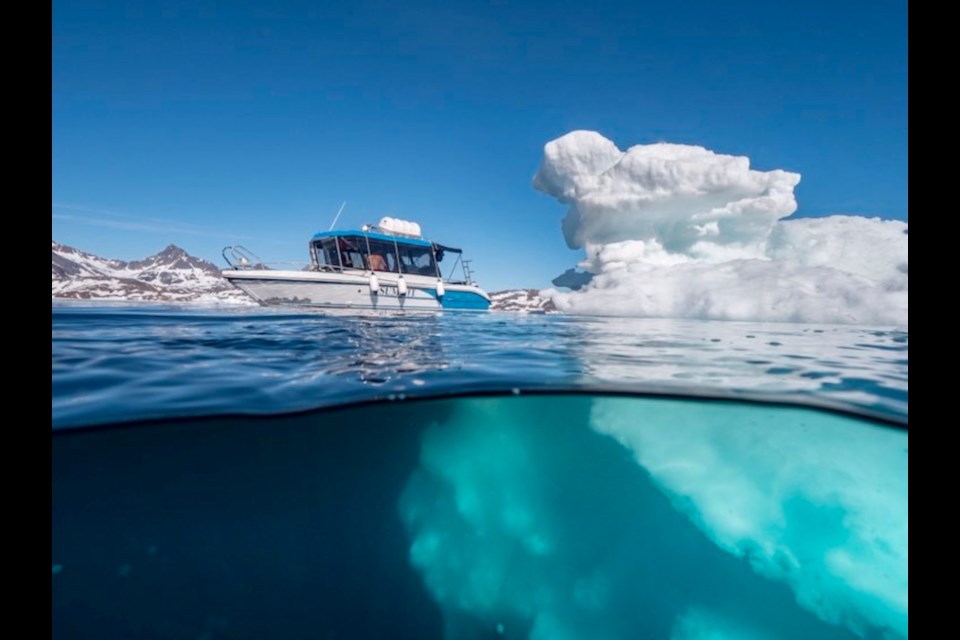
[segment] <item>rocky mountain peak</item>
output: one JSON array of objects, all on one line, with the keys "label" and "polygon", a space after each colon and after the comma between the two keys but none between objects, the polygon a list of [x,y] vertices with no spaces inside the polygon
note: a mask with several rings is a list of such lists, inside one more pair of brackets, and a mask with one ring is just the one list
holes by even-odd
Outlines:
[{"label": "rocky mountain peak", "polygon": [[130,262],[127,266],[132,269],[154,271],[161,270],[187,270],[196,269],[204,272],[212,276],[219,277],[220,270],[212,263],[206,260],[192,256],[183,249],[174,244],[170,244],[158,253],[141,260]]},{"label": "rocky mountain peak", "polygon": [[169,245],[159,253],[144,259],[130,262],[105,259],[53,241],[52,292],[54,297],[75,298],[97,298],[160,301],[216,301],[236,303],[253,303],[247,297],[221,277],[219,268],[208,261],[192,256],[176,245]]}]

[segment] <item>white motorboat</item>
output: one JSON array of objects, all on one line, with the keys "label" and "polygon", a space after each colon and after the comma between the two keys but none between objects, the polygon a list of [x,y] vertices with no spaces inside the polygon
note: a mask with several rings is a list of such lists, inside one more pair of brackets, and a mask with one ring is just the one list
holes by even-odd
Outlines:
[{"label": "white motorboat", "polygon": [[[467,262],[462,259],[462,250],[423,239],[418,223],[384,217],[375,225],[365,225],[357,230],[341,230],[316,233],[309,242],[310,264],[303,269],[275,269],[263,264],[252,252],[239,245],[225,247],[222,255],[230,267],[222,271],[223,277],[261,304],[301,306],[335,309],[420,310],[426,311],[447,309],[485,311],[490,307],[489,295],[474,282]],[[444,258],[451,267],[441,269]],[[455,277],[458,267],[461,277]]]}]

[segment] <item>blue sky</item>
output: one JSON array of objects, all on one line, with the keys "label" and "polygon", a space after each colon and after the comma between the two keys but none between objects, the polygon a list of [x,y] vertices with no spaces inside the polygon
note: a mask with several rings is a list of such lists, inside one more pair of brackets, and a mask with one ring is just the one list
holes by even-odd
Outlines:
[{"label": "blue sky", "polygon": [[573,129],[595,129],[623,148],[658,141],[697,144],[721,153],[749,156],[755,169],[801,172],[796,217],[848,213],[907,220],[907,1],[773,3],[769,2],[377,2],[54,2],[52,29],[52,239],[112,258],[141,258],[173,243],[221,265],[220,247],[239,241],[267,260],[306,260],[307,237],[328,227],[342,200],[348,202],[338,227],[358,226],[387,214],[419,221],[430,239],[466,248],[482,285],[491,290],[523,286],[542,287],[583,256],[566,248],[559,226],[566,208],[531,187],[545,143]]}]

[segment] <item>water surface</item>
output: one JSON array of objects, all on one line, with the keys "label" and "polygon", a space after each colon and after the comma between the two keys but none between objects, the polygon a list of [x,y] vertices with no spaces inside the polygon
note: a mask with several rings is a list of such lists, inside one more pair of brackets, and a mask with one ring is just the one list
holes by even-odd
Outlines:
[{"label": "water surface", "polygon": [[545,315],[443,313],[435,315],[349,317],[254,310],[217,311],[151,307],[92,308],[53,307],[52,387],[54,428],[143,418],[299,410],[374,399],[465,391],[564,387],[737,393],[784,394],[798,400],[818,399],[901,417],[907,416],[907,333],[899,330],[847,326],[573,317]]}]

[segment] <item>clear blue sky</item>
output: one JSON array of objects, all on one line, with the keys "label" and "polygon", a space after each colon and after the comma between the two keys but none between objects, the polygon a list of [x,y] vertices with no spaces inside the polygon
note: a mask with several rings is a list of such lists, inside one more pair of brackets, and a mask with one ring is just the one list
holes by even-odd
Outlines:
[{"label": "clear blue sky", "polygon": [[662,141],[702,145],[718,152],[749,156],[756,170],[780,168],[801,173],[798,217],[845,213],[907,219],[907,1],[690,2],[444,2],[351,0],[344,2],[71,2],[54,0],[52,32],[52,238],[107,257],[137,259],[173,243],[221,265],[220,247],[238,240],[267,260],[307,260],[306,241],[314,231],[327,228],[342,200],[348,203],[338,227],[358,226],[388,214],[419,221],[430,239],[466,248],[482,285],[491,290],[524,286],[542,287],[583,256],[566,248],[559,225],[566,208],[531,187],[546,142],[573,129],[595,129],[621,146]]}]

